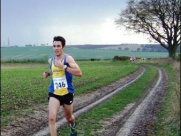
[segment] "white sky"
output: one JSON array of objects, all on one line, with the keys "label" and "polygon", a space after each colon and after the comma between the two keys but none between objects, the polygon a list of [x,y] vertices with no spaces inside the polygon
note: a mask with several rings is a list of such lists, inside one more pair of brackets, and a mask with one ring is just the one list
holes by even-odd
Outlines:
[{"label": "white sky", "polygon": [[150,43],[147,39],[141,35],[127,33],[127,31],[123,28],[119,28],[115,23],[115,19],[119,19],[119,14],[127,5],[126,0],[12,0],[1,0],[1,45],[7,45],[9,37],[10,45],[16,45],[23,46],[27,44],[47,44],[52,45],[52,40],[54,36],[60,35],[64,37],[67,41],[67,45],[88,44],[110,44],[133,43]]}]

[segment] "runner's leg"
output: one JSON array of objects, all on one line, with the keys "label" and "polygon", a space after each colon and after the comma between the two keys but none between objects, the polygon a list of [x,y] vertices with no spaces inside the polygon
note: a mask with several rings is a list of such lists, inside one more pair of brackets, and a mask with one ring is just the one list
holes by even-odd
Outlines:
[{"label": "runner's leg", "polygon": [[55,99],[57,98],[51,97],[49,99],[49,107],[48,105],[49,113],[49,124],[50,132],[51,136],[57,136],[56,120],[56,116],[60,106],[60,104],[59,100]]},{"label": "runner's leg", "polygon": [[63,107],[64,111],[64,115],[66,119],[71,125],[72,127],[74,125],[75,121],[75,117],[73,115],[73,104],[69,105],[64,104]]}]

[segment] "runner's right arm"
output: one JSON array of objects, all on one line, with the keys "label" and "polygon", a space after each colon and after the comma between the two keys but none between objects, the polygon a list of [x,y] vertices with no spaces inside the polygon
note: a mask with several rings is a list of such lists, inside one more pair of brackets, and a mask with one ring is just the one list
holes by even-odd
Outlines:
[{"label": "runner's right arm", "polygon": [[[52,75],[52,74],[51,70],[50,72],[44,72],[43,75],[44,78],[48,78],[47,77]],[[52,59],[51,57],[48,61],[49,65],[51,64],[51,59]]]}]

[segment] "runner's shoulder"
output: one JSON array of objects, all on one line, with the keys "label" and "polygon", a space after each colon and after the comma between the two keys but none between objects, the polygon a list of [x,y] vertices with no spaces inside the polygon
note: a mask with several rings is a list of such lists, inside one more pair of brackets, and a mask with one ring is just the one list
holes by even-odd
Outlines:
[{"label": "runner's shoulder", "polygon": [[48,59],[48,63],[50,64],[53,58],[54,57],[52,57]]}]

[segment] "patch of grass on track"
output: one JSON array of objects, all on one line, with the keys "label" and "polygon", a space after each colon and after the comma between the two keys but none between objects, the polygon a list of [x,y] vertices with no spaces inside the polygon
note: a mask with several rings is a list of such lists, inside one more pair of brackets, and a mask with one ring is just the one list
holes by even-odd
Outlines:
[{"label": "patch of grass on track", "polygon": [[[148,66],[148,70],[146,71],[142,77],[141,77],[134,83],[130,86],[126,88],[122,91],[118,93],[113,97],[107,101],[102,104],[101,104],[88,112],[83,114],[76,119],[78,126],[77,124],[78,134],[80,136],[84,136],[84,135],[89,136],[93,136],[96,135],[91,133],[96,131],[100,129],[102,124],[101,125],[101,121],[106,120],[104,119],[110,118],[118,112],[122,110],[126,107],[127,104],[134,102],[142,96],[143,94],[147,89],[152,84],[156,77],[158,73],[158,72],[156,69],[156,68]],[[65,126],[58,129],[61,136],[67,136],[69,132],[69,127],[67,126]]]}]

